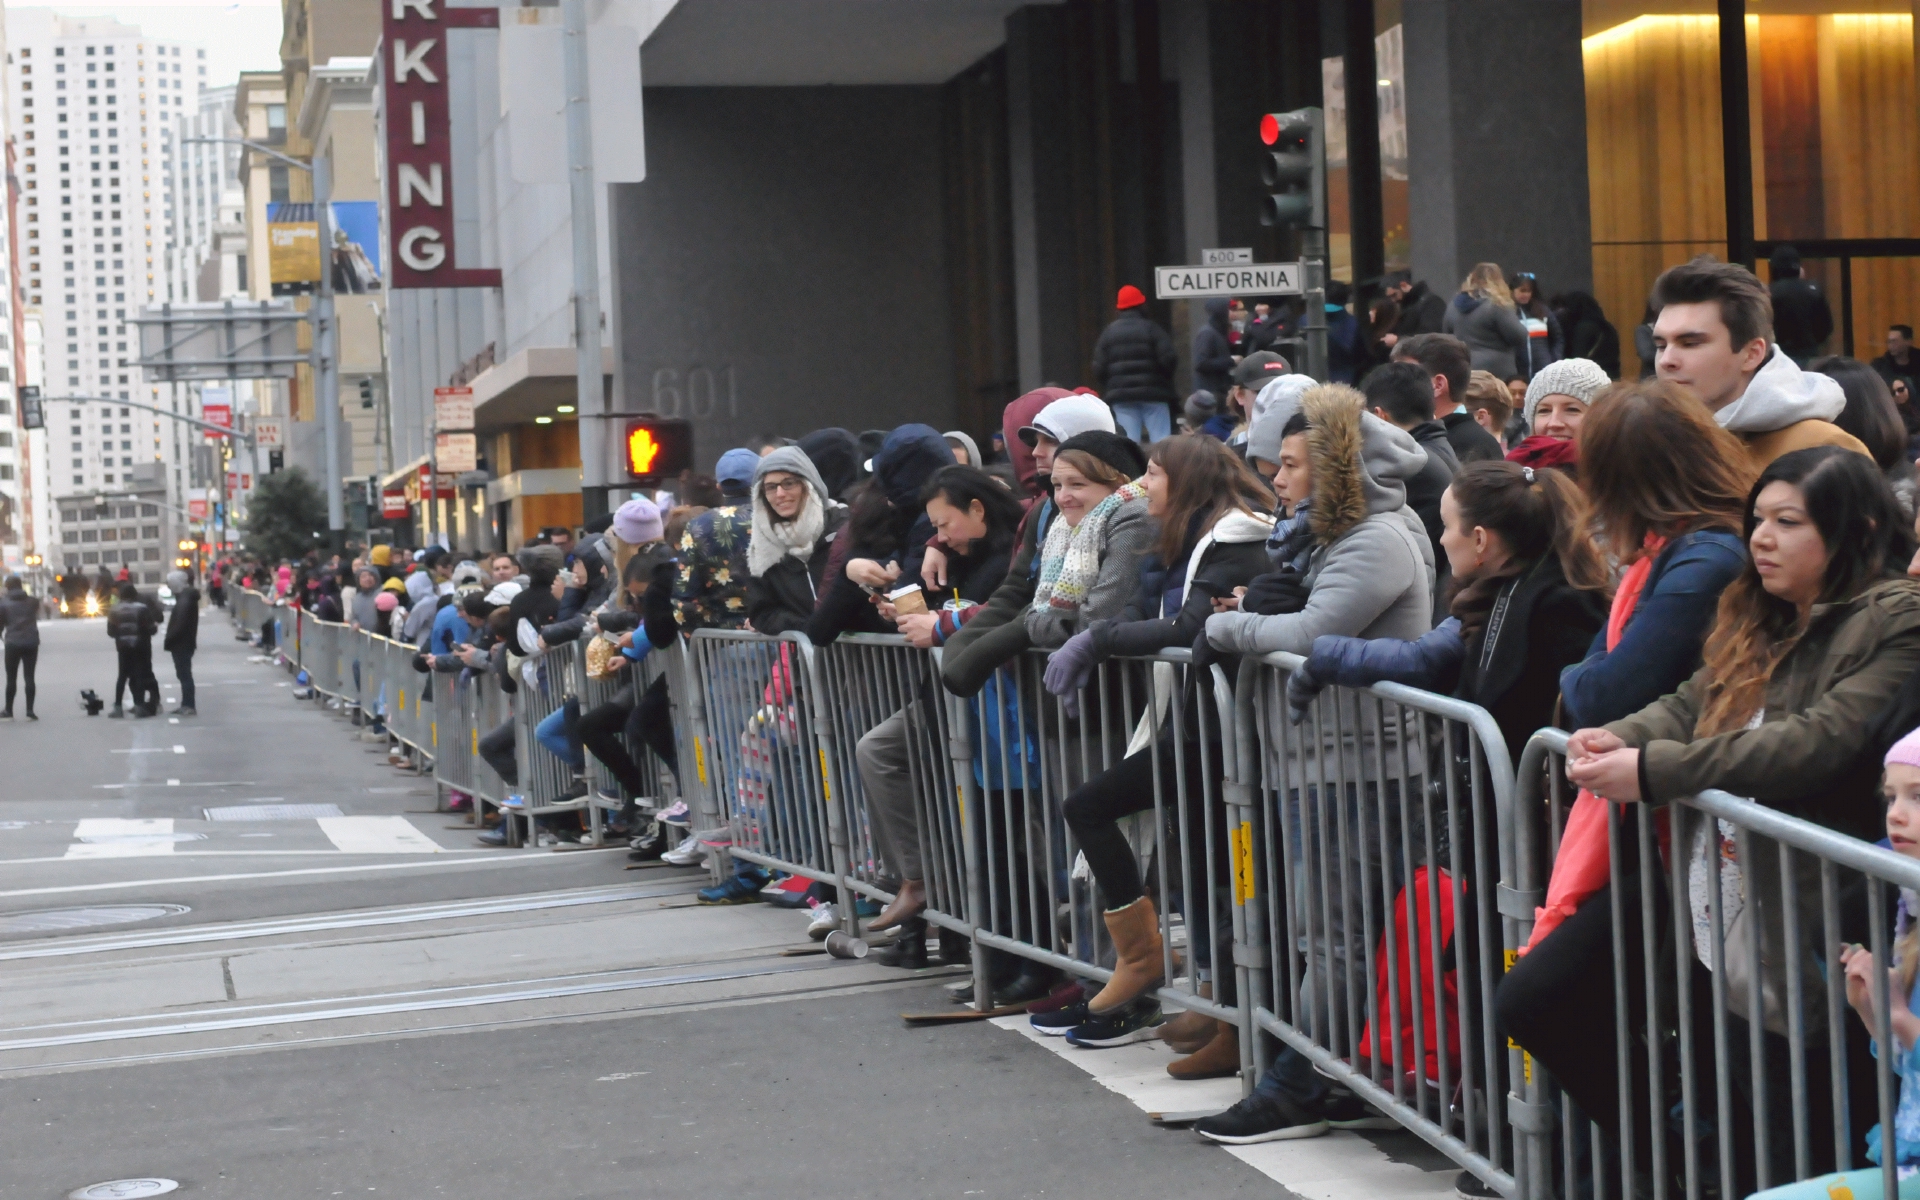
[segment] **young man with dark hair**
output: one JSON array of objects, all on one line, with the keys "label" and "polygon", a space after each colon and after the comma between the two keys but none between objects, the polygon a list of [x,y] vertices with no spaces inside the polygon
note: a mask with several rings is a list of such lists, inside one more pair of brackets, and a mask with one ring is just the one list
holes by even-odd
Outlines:
[{"label": "young man with dark hair", "polygon": [[1846,406],[1840,384],[1825,375],[1803,371],[1773,340],[1773,307],[1767,290],[1748,269],[1703,255],[1663,273],[1655,282],[1650,301],[1656,314],[1653,331],[1658,378],[1690,387],[1715,415],[1718,423],[1745,441],[1752,464],[1757,471],[1791,450],[1835,444],[1865,455],[1863,443],[1831,422]]},{"label": "young man with dark hair", "polygon": [[1436,563],[1442,561],[1440,499],[1461,466],[1449,442],[1445,428],[1434,417],[1434,400],[1431,381],[1423,365],[1397,360],[1375,367],[1360,386],[1369,412],[1410,434],[1427,454],[1426,466],[1406,481],[1406,503],[1420,517],[1433,544]]},{"label": "young man with dark hair", "polygon": [[1446,430],[1448,440],[1458,462],[1491,461],[1504,457],[1498,439],[1480,427],[1464,403],[1471,375],[1470,351],[1461,339],[1445,333],[1425,333],[1400,340],[1393,349],[1392,360],[1418,364],[1431,378],[1434,408]]},{"label": "young man with dark hair", "polygon": [[1870,365],[1890,384],[1897,377],[1903,377],[1911,381],[1916,377],[1916,369],[1920,364],[1912,357],[1913,339],[1913,329],[1909,324],[1895,324],[1889,326],[1886,342],[1887,353],[1874,359]]}]

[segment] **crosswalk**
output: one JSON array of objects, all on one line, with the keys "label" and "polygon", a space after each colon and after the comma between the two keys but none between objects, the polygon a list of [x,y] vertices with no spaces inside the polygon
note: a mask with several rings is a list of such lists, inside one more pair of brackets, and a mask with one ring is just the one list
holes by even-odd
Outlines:
[{"label": "crosswalk", "polygon": [[[254,853],[273,853],[256,843],[231,844],[230,839],[271,837],[293,843],[283,852],[335,852],[360,855],[434,854],[445,850],[402,815],[381,816],[334,816],[302,821],[272,822],[273,832],[260,829],[265,822],[247,824],[245,832],[236,832],[232,825],[207,830],[209,823],[162,818],[91,818],[79,820],[63,856],[68,859],[142,858],[196,852],[238,853],[244,848]],[[203,848],[213,834],[220,834],[219,849]]]}]

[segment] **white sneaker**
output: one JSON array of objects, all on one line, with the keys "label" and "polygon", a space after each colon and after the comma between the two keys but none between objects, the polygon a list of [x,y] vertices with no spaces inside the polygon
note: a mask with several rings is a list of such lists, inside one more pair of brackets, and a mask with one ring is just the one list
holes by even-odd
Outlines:
[{"label": "white sneaker", "polygon": [[812,909],[812,917],[807,930],[810,939],[821,942],[834,930],[841,927],[841,918],[835,903],[823,902],[814,905]]},{"label": "white sneaker", "polygon": [[679,845],[661,854],[661,861],[677,866],[696,866],[703,862],[709,853],[709,848],[696,838],[687,838]]}]

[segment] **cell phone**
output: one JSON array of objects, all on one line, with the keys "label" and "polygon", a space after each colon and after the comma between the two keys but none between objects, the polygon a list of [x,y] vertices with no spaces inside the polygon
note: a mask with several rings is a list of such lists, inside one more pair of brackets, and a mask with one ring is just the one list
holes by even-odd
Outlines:
[{"label": "cell phone", "polygon": [[1214,599],[1227,598],[1232,596],[1233,592],[1232,588],[1225,586],[1214,581],[1201,579],[1192,582],[1188,587]]}]

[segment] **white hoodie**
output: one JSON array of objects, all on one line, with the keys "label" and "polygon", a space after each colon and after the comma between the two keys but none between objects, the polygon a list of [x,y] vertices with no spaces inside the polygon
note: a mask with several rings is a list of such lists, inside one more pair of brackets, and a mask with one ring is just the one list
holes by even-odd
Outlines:
[{"label": "white hoodie", "polygon": [[1832,422],[1845,408],[1845,396],[1838,382],[1825,374],[1804,371],[1776,345],[1740,397],[1715,412],[1716,422],[1732,433],[1747,435],[1773,432],[1805,420],[1814,419]]}]

